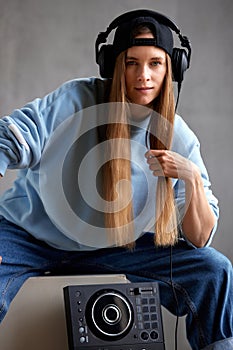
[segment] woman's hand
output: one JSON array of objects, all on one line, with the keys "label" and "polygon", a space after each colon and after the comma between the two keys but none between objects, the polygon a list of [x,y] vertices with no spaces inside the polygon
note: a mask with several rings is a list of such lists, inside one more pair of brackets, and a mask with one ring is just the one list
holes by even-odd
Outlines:
[{"label": "woman's hand", "polygon": [[165,150],[149,150],[145,155],[147,159],[147,162],[151,171],[152,171],[154,176],[162,176],[172,178],[177,178],[181,179],[185,181],[191,181],[195,175],[195,173],[199,171],[198,167],[192,162],[179,154],[171,151]]}]

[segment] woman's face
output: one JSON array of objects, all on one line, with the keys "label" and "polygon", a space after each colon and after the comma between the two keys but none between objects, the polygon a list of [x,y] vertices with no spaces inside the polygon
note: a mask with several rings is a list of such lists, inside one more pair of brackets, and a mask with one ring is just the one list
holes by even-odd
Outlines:
[{"label": "woman's face", "polygon": [[[166,73],[166,54],[164,50],[154,46],[133,46],[127,50],[126,59],[126,69],[125,73],[126,89],[127,96],[131,102],[137,104],[145,106],[150,106],[154,99],[159,95]],[[153,36],[150,32],[146,34],[142,34],[136,37],[138,38],[153,38]]]}]

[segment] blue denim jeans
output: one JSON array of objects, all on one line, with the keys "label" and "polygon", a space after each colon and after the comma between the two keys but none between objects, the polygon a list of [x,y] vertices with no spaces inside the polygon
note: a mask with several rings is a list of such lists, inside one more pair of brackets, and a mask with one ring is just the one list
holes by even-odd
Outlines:
[{"label": "blue denim jeans", "polygon": [[54,275],[83,274],[93,274],[124,273],[131,282],[146,281],[158,281],[160,286],[160,296],[162,305],[174,314],[187,315],[186,319],[187,337],[193,350],[207,349],[228,350],[233,349],[233,280],[232,265],[226,257],[211,247],[196,249],[189,246],[183,241],[179,242],[172,250],[173,282],[178,302],[178,309],[175,301],[170,278],[170,248],[158,248],[154,247],[152,234],[146,234],[137,241],[135,249],[131,251],[124,248],[110,248],[93,251],[72,252],[55,249],[43,242],[37,240],[25,231],[3,219],[0,223],[0,254],[3,259],[0,268],[0,321],[3,319],[9,307],[10,303],[26,279],[32,276],[40,276],[49,273]]}]

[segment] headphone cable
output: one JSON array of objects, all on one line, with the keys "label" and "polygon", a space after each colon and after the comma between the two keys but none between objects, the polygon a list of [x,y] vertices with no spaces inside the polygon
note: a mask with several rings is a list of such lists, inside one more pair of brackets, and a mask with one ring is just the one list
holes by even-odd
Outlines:
[{"label": "headphone cable", "polygon": [[180,95],[182,83],[180,80],[178,83],[177,96],[177,98],[175,108],[175,113],[176,111],[178,106]]},{"label": "headphone cable", "polygon": [[172,244],[170,247],[170,282],[176,306],[176,317],[175,334],[175,350],[176,350],[179,348],[177,347],[178,343],[178,333],[179,315],[179,305],[177,296],[174,285],[173,280],[173,270],[172,255],[173,251],[172,248]]}]

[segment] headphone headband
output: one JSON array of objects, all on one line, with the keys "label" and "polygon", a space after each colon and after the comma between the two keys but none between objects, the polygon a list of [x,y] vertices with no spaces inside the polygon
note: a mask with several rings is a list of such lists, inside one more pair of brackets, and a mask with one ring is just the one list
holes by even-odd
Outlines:
[{"label": "headphone headband", "polygon": [[119,16],[112,21],[106,31],[110,30],[111,31],[123,23],[131,20],[138,17],[151,17],[156,18],[156,20],[160,23],[165,25],[169,27],[178,34],[180,33],[180,30],[176,24],[170,19],[166,16],[165,16],[160,13],[150,10],[143,9],[140,9],[128,12],[127,12]]}]

